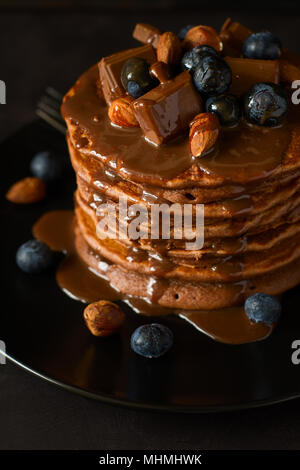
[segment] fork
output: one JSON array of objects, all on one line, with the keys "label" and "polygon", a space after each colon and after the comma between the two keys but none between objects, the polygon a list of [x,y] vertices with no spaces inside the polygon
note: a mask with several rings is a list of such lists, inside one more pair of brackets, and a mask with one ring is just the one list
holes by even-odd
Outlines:
[{"label": "fork", "polygon": [[60,113],[60,108],[63,97],[64,96],[52,87],[47,87],[44,94],[40,99],[37,105],[36,114],[50,125],[59,131],[64,134],[66,133],[66,126],[64,121]]}]

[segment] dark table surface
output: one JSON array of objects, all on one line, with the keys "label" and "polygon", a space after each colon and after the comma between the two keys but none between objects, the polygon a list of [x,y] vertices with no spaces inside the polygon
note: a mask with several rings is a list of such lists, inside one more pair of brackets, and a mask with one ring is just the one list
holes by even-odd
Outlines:
[{"label": "dark table surface", "polygon": [[[11,364],[0,365],[0,449],[234,449],[300,449],[300,400],[261,409],[214,415],[179,415],[152,413],[109,406],[74,395],[46,383]],[[254,29],[268,28],[277,34],[285,45],[296,52],[299,47],[300,16],[293,10],[259,12],[254,8],[249,12],[215,12],[204,9],[195,13],[191,10],[161,9],[145,11],[129,9],[101,12],[100,8],[86,11],[64,9],[42,10],[2,10],[0,5],[1,56],[0,79],[5,81],[7,86],[7,105],[0,107],[0,136],[1,140],[36,117],[34,113],[36,103],[46,86],[51,85],[64,93],[81,72],[107,54],[135,45],[130,35],[136,21],[148,22],[167,30],[177,30],[183,25],[191,23],[210,24],[219,28],[224,18],[229,15]]]}]

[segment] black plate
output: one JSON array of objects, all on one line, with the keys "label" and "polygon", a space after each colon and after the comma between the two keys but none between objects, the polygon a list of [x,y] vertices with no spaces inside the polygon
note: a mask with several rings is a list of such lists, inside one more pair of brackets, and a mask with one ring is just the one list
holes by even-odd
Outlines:
[{"label": "black plate", "polygon": [[284,314],[279,326],[270,338],[264,341],[246,345],[232,346],[217,343],[200,333],[184,321],[175,317],[164,317],[160,321],[173,329],[175,340],[174,347],[166,356],[155,360],[148,360],[138,356],[130,350],[130,335],[137,326],[154,320],[134,314],[127,307],[128,317],[122,335],[104,339],[96,339],[87,331],[82,318],[83,304],[66,296],[57,286],[54,272],[39,276],[33,276],[22,273],[15,265],[15,253],[18,246],[31,237],[31,226],[47,210],[71,208],[75,179],[69,163],[64,138],[45,124],[38,121],[21,130],[18,134],[1,144],[2,196],[11,184],[29,174],[29,161],[36,151],[49,148],[65,154],[67,167],[65,179],[51,190],[46,200],[36,205],[24,206],[13,205],[1,197],[2,217],[2,274],[2,299],[0,340],[6,341],[7,357],[34,374],[74,392],[107,402],[148,409],[191,412],[202,412],[228,410],[266,405],[300,396],[300,367],[292,364],[292,342],[300,337],[300,317],[299,312],[300,288],[293,289],[284,296],[283,303]]}]

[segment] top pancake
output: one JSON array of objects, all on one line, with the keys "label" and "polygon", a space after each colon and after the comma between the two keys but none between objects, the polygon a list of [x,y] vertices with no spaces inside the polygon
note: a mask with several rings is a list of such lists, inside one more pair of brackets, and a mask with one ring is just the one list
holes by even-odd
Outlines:
[{"label": "top pancake", "polygon": [[290,104],[287,121],[279,128],[262,128],[242,122],[237,128],[224,130],[215,149],[204,157],[196,159],[190,155],[187,135],[164,146],[156,147],[145,141],[139,128],[121,128],[111,125],[107,115],[107,107],[99,87],[97,93],[98,69],[94,66],[82,75],[65,97],[62,107],[62,112],[67,124],[73,146],[92,158],[98,158],[109,168],[113,168],[123,179],[168,188],[216,188],[225,185],[246,185],[260,180],[283,178],[290,173],[300,171],[300,132],[299,107]]}]

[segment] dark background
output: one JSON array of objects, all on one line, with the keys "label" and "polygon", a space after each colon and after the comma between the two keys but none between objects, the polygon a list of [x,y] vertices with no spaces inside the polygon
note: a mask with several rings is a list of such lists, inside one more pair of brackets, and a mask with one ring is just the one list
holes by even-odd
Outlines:
[{"label": "dark background", "polygon": [[[255,30],[267,28],[279,36],[284,44],[295,52],[299,51],[299,36],[300,26],[299,1],[265,2],[251,1],[251,9],[241,11],[235,3],[226,2],[198,1],[85,1],[32,1],[10,0],[0,2],[0,34],[1,40],[0,79],[5,81],[7,86],[7,105],[0,107],[0,140],[35,118],[35,105],[46,86],[50,85],[63,92],[69,88],[80,73],[103,56],[122,48],[131,47],[136,43],[130,38],[134,24],[138,21],[151,23],[163,29],[176,31],[186,24],[209,24],[219,29],[226,17],[230,16]],[[300,449],[300,400],[262,409],[214,415],[172,415],[130,410],[106,405],[73,395],[28,374],[11,364],[0,365],[0,449],[9,449]],[[1,155],[2,164],[5,164],[5,155]]]}]

